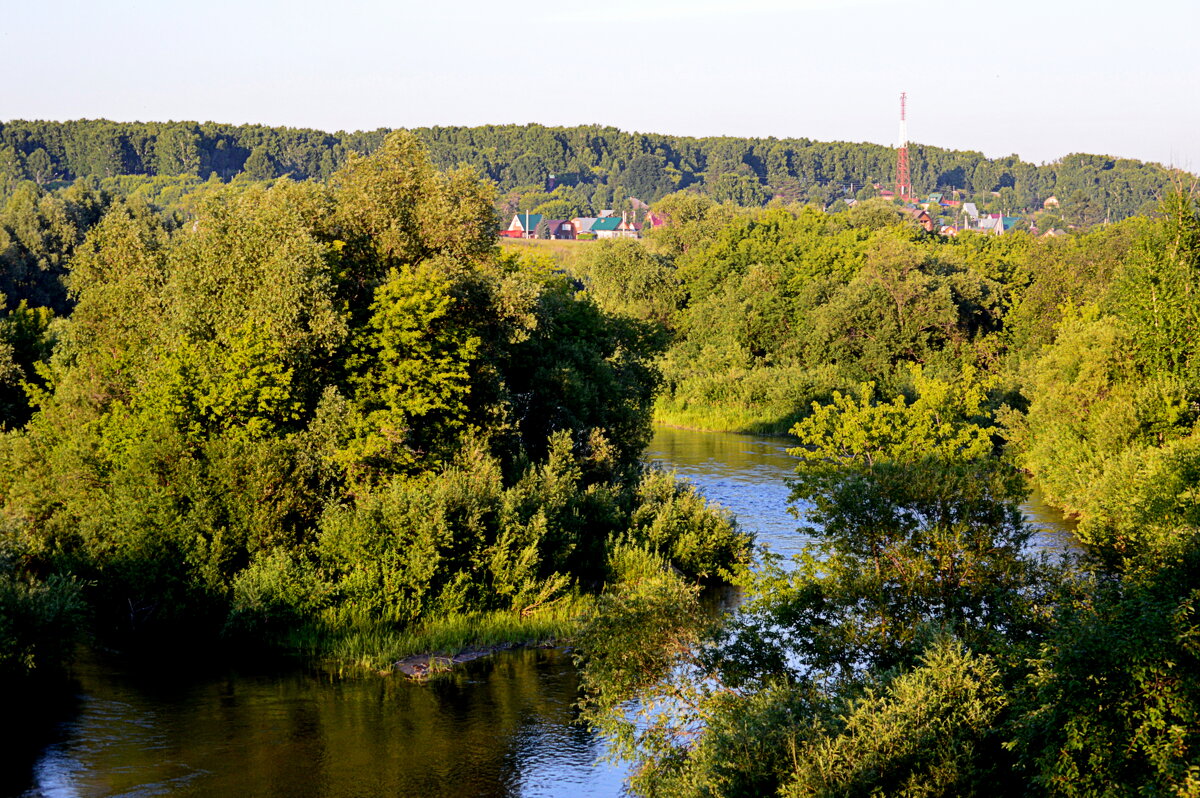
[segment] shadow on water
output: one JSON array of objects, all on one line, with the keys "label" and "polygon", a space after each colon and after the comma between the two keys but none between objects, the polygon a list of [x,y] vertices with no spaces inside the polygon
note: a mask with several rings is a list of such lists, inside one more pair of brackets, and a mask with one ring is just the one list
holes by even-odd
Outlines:
[{"label": "shadow on water", "polygon": [[425,686],[397,678],[344,680],[306,671],[191,670],[159,662],[152,668],[98,658],[83,659],[75,666],[77,708],[54,721],[54,733],[30,744],[41,751],[12,773],[8,756],[4,765],[4,795],[47,796],[157,795],[210,796],[346,796],[408,794],[425,796],[616,795],[624,775],[618,768],[596,765],[603,743],[574,722],[578,677],[568,655],[555,650],[518,650],[473,665]]},{"label": "shadow on water", "polygon": [[70,723],[82,712],[81,690],[77,681],[63,674],[56,674],[37,678],[15,680],[3,684],[7,696],[5,702],[5,726],[8,733],[0,763],[0,796],[24,795],[33,786],[36,767],[47,749],[66,740]]}]

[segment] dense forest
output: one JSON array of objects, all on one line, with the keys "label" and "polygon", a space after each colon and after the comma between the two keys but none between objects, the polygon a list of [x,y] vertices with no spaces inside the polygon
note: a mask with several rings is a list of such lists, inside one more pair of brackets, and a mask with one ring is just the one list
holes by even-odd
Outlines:
[{"label": "dense forest", "polygon": [[[0,331],[0,666],[10,680],[53,670],[82,638],[121,648],[222,642],[379,669],[408,654],[509,640],[571,639],[583,667],[585,717],[635,763],[631,787],[643,795],[1200,795],[1200,218],[1193,195],[1156,167],[1084,157],[1027,167],[926,150],[919,171],[927,184],[1065,194],[1072,184],[1108,223],[1062,237],[926,233],[905,210],[879,199],[834,204],[854,176],[888,175],[890,150],[857,145],[638,137],[606,129],[486,128],[326,136],[258,127],[11,123],[0,131],[10,171],[0,222],[4,307]],[[750,556],[751,538],[689,486],[640,463],[653,417],[677,425],[791,434],[797,466],[791,487],[802,530],[815,541],[795,561]],[[570,260],[496,243],[497,211],[525,186],[547,194],[542,171],[564,180],[544,202],[597,202],[637,190],[667,223],[640,240],[575,243]],[[1035,550],[1019,508],[1032,483],[1077,522],[1078,554],[1053,560]],[[731,580],[744,603],[721,615],[702,610],[701,589]]]},{"label": "dense forest", "polygon": [[[593,214],[603,208],[625,208],[631,195],[649,203],[681,189],[695,190],[722,202],[761,206],[772,198],[829,205],[839,199],[874,196],[876,183],[888,188],[894,180],[895,149],[879,145],[794,139],[698,138],[632,133],[601,126],[557,128],[536,125],[422,128],[411,131],[426,145],[436,166],[445,170],[467,164],[498,185],[497,205],[502,211],[527,210],[559,218]],[[169,183],[193,186],[213,176],[225,182],[239,176],[263,180],[285,175],[297,180],[327,180],[354,154],[370,154],[382,144],[389,130],[328,133],[316,130],[194,122],[139,123],[81,120],[69,122],[12,121],[0,125],[0,194],[8,193],[23,179],[43,185],[89,177],[114,180],[128,190],[152,178],[173,178]],[[916,193],[954,191],[1000,213],[1039,209],[1049,196],[1058,198],[1055,226],[1085,227],[1146,212],[1170,184],[1169,170],[1155,164],[1097,155],[1073,154],[1040,166],[1011,157],[987,159],[981,153],[910,144],[912,179]]]},{"label": "dense forest", "polygon": [[[894,205],[876,200],[833,215],[811,207],[743,210],[685,193],[666,197],[655,208],[672,222],[641,241],[614,241],[588,247],[577,268],[601,308],[660,326],[667,337],[658,418],[689,426],[791,433],[797,465],[791,495],[812,544],[792,562],[769,557],[738,580],[746,602],[716,622],[696,611],[695,594],[681,579],[610,597],[583,636],[591,718],[635,764],[633,788],[644,795],[1197,795],[1200,787],[1200,220],[1193,197],[1184,188],[1168,194],[1156,213],[1066,238],[928,234]],[[1080,553],[1057,561],[1037,552],[1020,510],[1033,478],[1047,499],[1076,519]]]}]

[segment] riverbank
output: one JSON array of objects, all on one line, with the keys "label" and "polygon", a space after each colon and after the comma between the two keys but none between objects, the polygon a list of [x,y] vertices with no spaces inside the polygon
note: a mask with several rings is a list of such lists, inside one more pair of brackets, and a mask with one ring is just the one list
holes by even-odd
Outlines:
[{"label": "riverbank", "polygon": [[726,406],[694,403],[660,396],[654,407],[653,421],[656,425],[707,432],[770,436],[775,437],[787,436],[800,417],[800,413],[787,411],[777,412],[758,406]]},{"label": "riverbank", "polygon": [[429,620],[413,628],[400,630],[384,627],[335,631],[311,624],[288,633],[279,640],[279,647],[299,655],[338,675],[344,676],[408,672],[399,664],[435,660],[454,660],[465,652],[497,651],[523,647],[541,647],[569,640],[579,627],[581,620],[596,604],[593,596],[571,595],[526,614],[507,611],[465,613]]}]

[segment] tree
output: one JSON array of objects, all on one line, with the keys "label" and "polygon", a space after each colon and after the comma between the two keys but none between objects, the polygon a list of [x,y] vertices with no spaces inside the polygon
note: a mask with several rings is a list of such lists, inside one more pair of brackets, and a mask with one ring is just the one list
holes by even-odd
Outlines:
[{"label": "tree", "polygon": [[757,207],[763,205],[767,201],[768,197],[760,182],[754,176],[728,172],[719,175],[712,183],[709,192],[718,202],[728,202],[745,207]]},{"label": "tree", "polygon": [[10,195],[25,176],[17,151],[11,145],[0,145],[0,199],[5,199]]},{"label": "tree", "polygon": [[1127,323],[1132,334],[1131,343],[1142,370],[1148,375],[1170,374],[1184,381],[1192,397],[1200,398],[1200,353],[1195,345],[1200,336],[1200,220],[1194,198],[1181,188],[1165,196],[1160,208],[1161,219],[1113,285],[1110,302],[1115,315]]},{"label": "tree", "polygon": [[40,186],[53,179],[55,175],[52,162],[49,156],[43,148],[39,147],[29,154],[25,161],[26,169],[32,179]]},{"label": "tree", "polygon": [[1059,605],[1054,629],[1040,650],[1021,696],[1020,711],[1014,725],[1015,745],[1036,786],[1049,794],[1072,796],[1105,794],[1194,795],[1200,786],[1200,621],[1197,611],[1200,549],[1192,538],[1180,556],[1145,561],[1145,569],[1119,580],[1103,580],[1089,584],[1087,592]]},{"label": "tree", "polygon": [[252,149],[243,166],[243,173],[252,180],[268,180],[276,177],[276,169],[267,151],[265,146],[259,145]]}]

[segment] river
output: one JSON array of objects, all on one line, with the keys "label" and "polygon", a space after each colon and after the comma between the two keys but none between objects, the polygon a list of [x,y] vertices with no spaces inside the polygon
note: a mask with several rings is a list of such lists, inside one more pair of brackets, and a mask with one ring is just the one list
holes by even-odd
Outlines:
[{"label": "river", "polygon": [[[423,686],[400,678],[342,679],[293,665],[270,668],[191,668],[177,662],[131,662],[92,654],[76,663],[67,697],[21,701],[31,716],[5,725],[26,730],[25,739],[10,749],[0,766],[0,796],[67,798],[99,796],[285,796],[323,798],[394,795],[431,796],[611,796],[620,793],[624,768],[600,762],[604,741],[574,723],[577,675],[568,655],[556,650],[520,650],[472,663],[444,679]],[[646,457],[696,483],[709,498],[728,507],[761,543],[786,556],[796,552],[807,542],[789,512],[786,481],[794,466],[784,440],[659,428]],[[1034,545],[1052,551],[1072,548],[1072,537],[1052,510],[1034,500],[1024,510],[1039,531]]]}]

